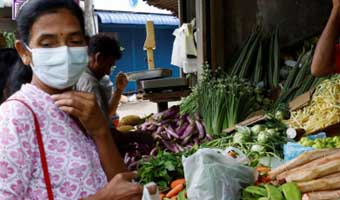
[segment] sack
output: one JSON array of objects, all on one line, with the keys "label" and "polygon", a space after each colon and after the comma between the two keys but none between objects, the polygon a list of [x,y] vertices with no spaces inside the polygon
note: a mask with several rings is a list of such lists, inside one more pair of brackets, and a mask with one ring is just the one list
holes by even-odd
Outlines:
[{"label": "sack", "polygon": [[[202,200],[202,196],[206,200],[231,200],[240,199],[240,192],[242,188],[255,183],[256,173],[254,169],[243,165],[244,159],[239,160],[239,159],[228,156],[228,153],[219,149],[200,149],[194,154],[186,158],[184,156],[182,159],[187,188],[187,195],[189,200]],[[244,155],[240,155],[242,158]]]}]

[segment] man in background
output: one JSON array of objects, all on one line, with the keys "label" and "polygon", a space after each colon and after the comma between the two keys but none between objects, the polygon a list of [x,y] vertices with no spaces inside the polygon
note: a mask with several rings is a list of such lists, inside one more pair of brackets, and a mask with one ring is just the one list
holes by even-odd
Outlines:
[{"label": "man in background", "polygon": [[128,83],[127,77],[123,74],[119,73],[116,78],[115,90],[113,92],[113,85],[111,81],[109,76],[113,67],[115,66],[116,61],[120,59],[122,55],[121,54],[120,46],[117,41],[113,38],[103,34],[98,34],[90,38],[88,48],[88,52],[89,62],[88,67],[79,80],[76,86],[76,90],[85,92],[94,93],[96,96],[98,104],[104,115],[107,119],[109,125],[111,126],[112,122],[111,118],[116,115],[117,108],[119,104],[124,89]]}]

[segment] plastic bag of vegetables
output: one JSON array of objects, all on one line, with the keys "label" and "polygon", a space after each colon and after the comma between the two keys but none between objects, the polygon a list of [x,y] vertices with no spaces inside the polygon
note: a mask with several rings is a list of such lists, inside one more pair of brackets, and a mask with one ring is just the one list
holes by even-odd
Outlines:
[{"label": "plastic bag of vegetables", "polygon": [[187,182],[187,195],[189,200],[201,200],[203,196],[205,200],[231,200],[240,199],[240,192],[242,188],[255,182],[256,174],[255,169],[240,164],[236,154],[236,156],[227,156],[222,150],[216,149],[200,149],[194,154],[186,158],[182,157],[182,161],[184,169],[185,178]]}]

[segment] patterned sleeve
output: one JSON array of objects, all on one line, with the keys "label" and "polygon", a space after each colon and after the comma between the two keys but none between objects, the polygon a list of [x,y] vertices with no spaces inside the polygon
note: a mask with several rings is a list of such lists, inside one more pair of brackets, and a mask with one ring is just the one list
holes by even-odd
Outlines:
[{"label": "patterned sleeve", "polygon": [[27,193],[30,180],[33,169],[33,165],[36,155],[34,149],[35,133],[33,116],[27,108],[19,102],[12,101],[3,103],[0,107],[0,200],[15,200],[24,199]]}]

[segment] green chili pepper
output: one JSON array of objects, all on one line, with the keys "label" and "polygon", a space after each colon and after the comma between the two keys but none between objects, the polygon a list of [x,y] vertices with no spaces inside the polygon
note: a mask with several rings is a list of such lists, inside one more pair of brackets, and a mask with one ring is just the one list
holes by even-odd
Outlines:
[{"label": "green chili pepper", "polygon": [[266,189],[263,188],[259,186],[248,186],[245,190],[247,193],[255,195],[259,195],[261,197],[266,197],[267,195]]},{"label": "green chili pepper", "polygon": [[286,199],[293,200],[301,200],[301,193],[296,184],[297,183],[292,182],[291,183],[287,183],[281,186],[282,188],[283,193]]},{"label": "green chili pepper", "polygon": [[186,190],[184,190],[180,192],[177,197],[178,200],[187,200],[187,198],[185,196]]},{"label": "green chili pepper", "polygon": [[269,200],[283,200],[283,198],[282,194],[280,190],[274,186],[270,185],[265,185],[265,187],[267,192],[267,196]]},{"label": "green chili pepper", "polygon": [[271,200],[267,197],[262,197],[257,200]]}]

